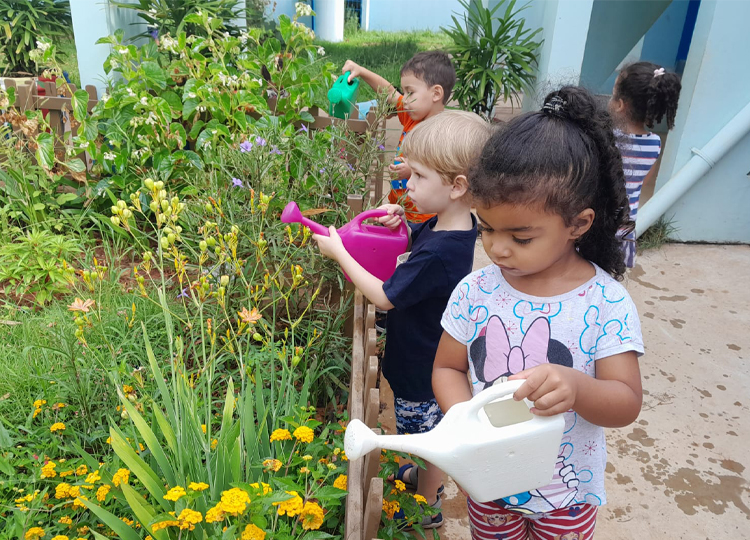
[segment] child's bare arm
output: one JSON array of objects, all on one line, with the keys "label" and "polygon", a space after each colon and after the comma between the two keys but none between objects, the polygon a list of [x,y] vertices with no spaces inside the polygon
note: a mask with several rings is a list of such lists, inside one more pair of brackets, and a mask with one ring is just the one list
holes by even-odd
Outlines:
[{"label": "child's bare arm", "polygon": [[359,77],[378,93],[384,90],[388,93],[388,102],[392,104],[396,103],[401,95],[393,86],[391,83],[381,76],[361,66],[350,60],[347,60],[342,69],[342,73],[350,72],[349,83],[354,77]]},{"label": "child's bare arm", "polygon": [[517,400],[527,398],[535,402],[534,413],[544,417],[564,412],[571,408],[583,418],[596,425],[607,427],[621,427],[632,423],[638,416],[642,403],[642,390],[640,372],[636,353],[631,351],[604,358],[596,361],[596,379],[575,369],[552,364],[544,364],[515,374],[509,379],[527,379],[514,395]]},{"label": "child's bare arm", "polygon": [[467,350],[466,346],[454,339],[451,335],[444,331],[438,346],[433,367],[432,384],[435,397],[443,412],[447,412],[454,404],[470,400],[473,395],[468,381],[467,374],[469,368]]}]

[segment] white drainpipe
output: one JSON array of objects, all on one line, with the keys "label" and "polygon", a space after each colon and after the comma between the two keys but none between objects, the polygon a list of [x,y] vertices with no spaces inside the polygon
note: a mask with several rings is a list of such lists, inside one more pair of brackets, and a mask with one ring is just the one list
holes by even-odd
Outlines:
[{"label": "white drainpipe", "polygon": [[636,236],[638,237],[652,225],[679,199],[741,140],[750,132],[750,102],[742,110],[719,131],[702,149],[692,148],[693,157],[659,190],[652,197],[638,212],[636,224]]}]

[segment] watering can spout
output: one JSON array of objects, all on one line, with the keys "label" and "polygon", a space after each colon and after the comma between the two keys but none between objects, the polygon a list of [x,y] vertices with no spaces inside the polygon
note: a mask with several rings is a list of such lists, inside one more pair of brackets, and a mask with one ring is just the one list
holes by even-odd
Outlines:
[{"label": "watering can spout", "polygon": [[299,223],[307,227],[314,233],[328,236],[329,233],[327,228],[303,216],[298,206],[294,201],[290,201],[283,210],[281,216],[281,221],[284,223]]},{"label": "watering can spout", "polygon": [[430,460],[435,457],[431,451],[436,442],[430,433],[416,434],[407,436],[399,435],[377,435],[361,421],[355,419],[348,424],[344,442],[346,456],[350,459],[357,459],[377,448],[382,448],[395,451],[415,454]]}]

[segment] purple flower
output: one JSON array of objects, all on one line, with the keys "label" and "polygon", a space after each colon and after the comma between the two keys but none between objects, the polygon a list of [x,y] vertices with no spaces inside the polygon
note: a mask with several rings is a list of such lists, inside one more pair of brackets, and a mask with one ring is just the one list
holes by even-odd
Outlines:
[{"label": "purple flower", "polygon": [[308,129],[306,125],[304,124],[302,124],[300,129],[297,131],[305,131],[303,132],[308,133]]},{"label": "purple flower", "polygon": [[156,40],[158,38],[159,32],[157,27],[151,27],[148,32],[150,36],[153,40]]},{"label": "purple flower", "polygon": [[253,146],[252,142],[246,141],[245,141],[240,144],[240,149],[242,153],[250,152]]},{"label": "purple flower", "polygon": [[237,187],[242,188],[243,186],[243,184],[241,180],[237,178],[232,178],[232,182],[234,187]]},{"label": "purple flower", "polygon": [[259,136],[256,136],[255,143],[260,146],[265,146],[266,144],[266,140],[263,138]]},{"label": "purple flower", "polygon": [[380,144],[378,147],[379,150],[384,151],[385,149],[384,145]]},{"label": "purple flower", "polygon": [[180,294],[177,295],[176,299],[184,298],[188,299],[189,297],[188,293],[188,289],[187,287],[183,289]]},{"label": "purple flower", "polygon": [[353,166],[349,163],[347,163],[347,167],[348,167],[350,171],[354,171],[355,170]]},{"label": "purple flower", "polygon": [[322,174],[326,172],[326,169],[325,168],[321,168],[319,171],[320,174]]},{"label": "purple flower", "polygon": [[274,145],[271,150],[270,153],[272,155],[282,155],[282,152]]}]

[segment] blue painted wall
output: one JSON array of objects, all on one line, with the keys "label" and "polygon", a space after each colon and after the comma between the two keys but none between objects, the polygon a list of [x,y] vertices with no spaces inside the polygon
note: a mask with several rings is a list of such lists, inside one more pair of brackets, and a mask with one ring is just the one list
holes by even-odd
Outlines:
[{"label": "blue painted wall", "polygon": [[[692,157],[691,148],[701,148],[710,140],[744,107],[750,102],[750,69],[739,68],[747,65],[747,53],[750,49],[750,34],[747,30],[747,23],[750,19],[750,2],[705,1],[701,3],[683,78],[683,89],[674,130],[670,134],[657,181],[657,191]],[[728,154],[666,213],[666,217],[672,217],[679,230],[675,238],[686,241],[733,242],[750,243],[750,178],[746,175],[750,169],[750,134],[746,137]]]}]

